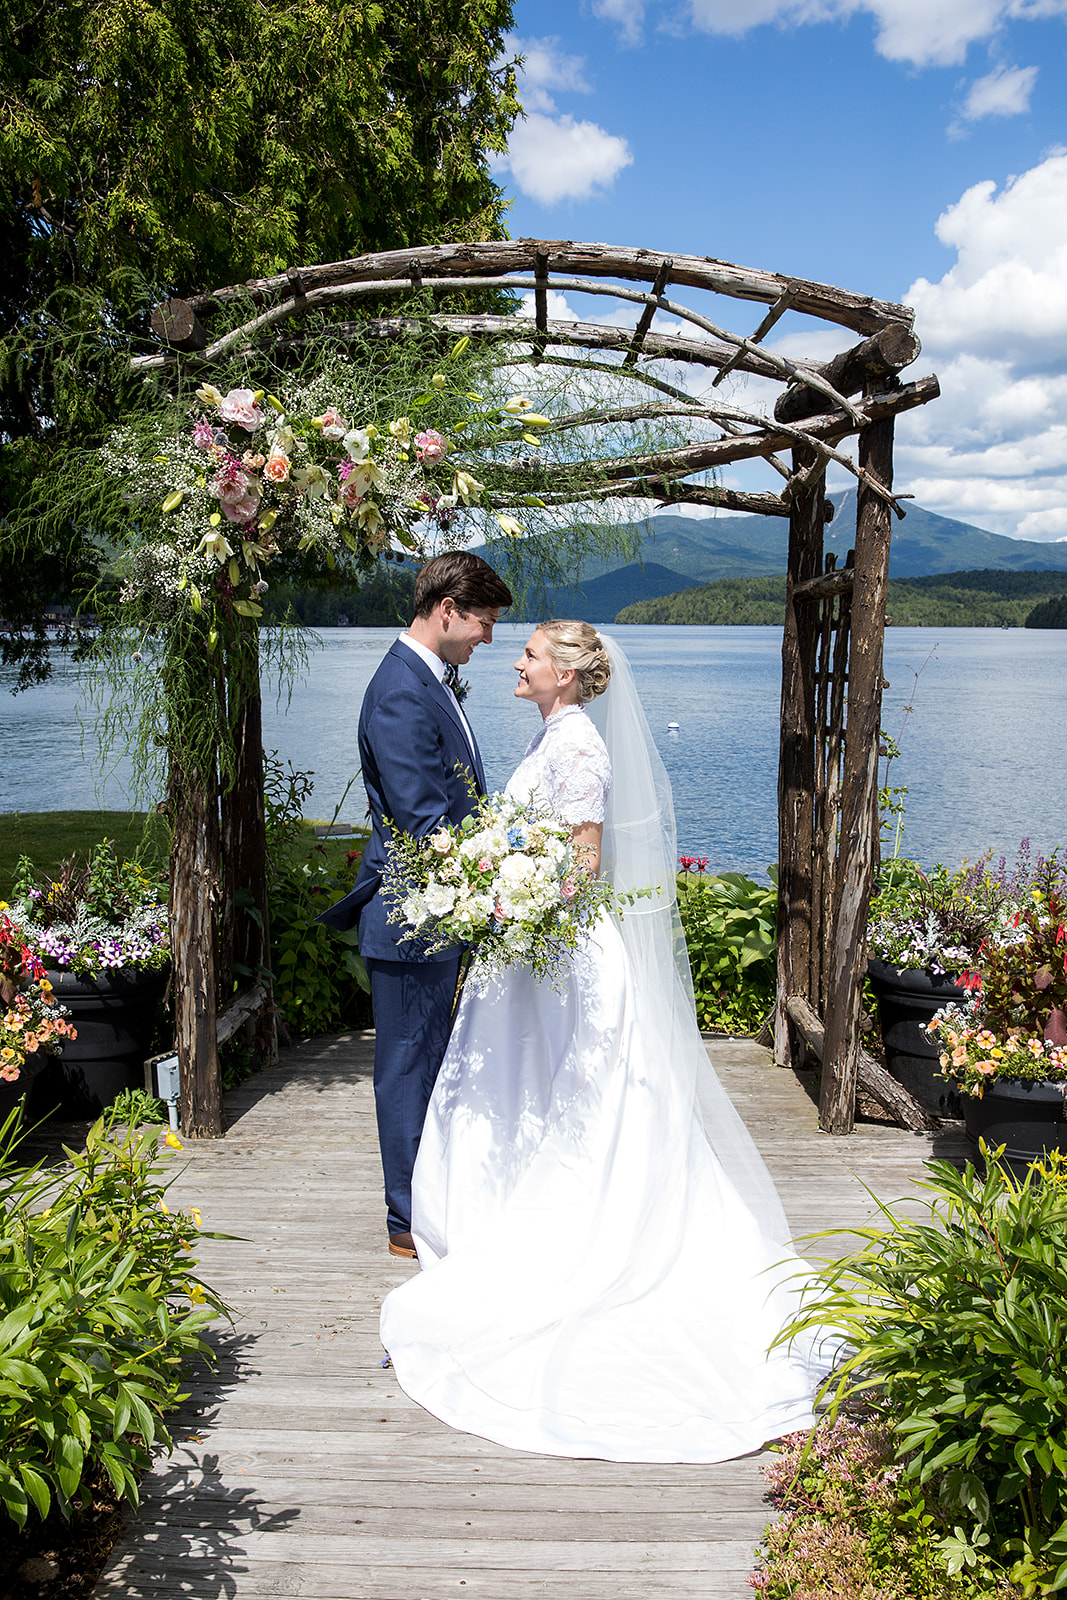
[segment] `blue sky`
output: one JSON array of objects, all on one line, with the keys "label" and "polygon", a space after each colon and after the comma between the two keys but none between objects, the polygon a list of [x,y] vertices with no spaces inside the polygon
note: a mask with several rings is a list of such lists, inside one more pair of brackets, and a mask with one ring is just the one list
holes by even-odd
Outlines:
[{"label": "blue sky", "polygon": [[[911,375],[937,370],[944,398],[898,424],[898,485],[930,508],[1005,534],[1040,540],[1067,538],[1067,0],[542,0],[517,0],[515,39],[526,60],[522,89],[528,119],[517,127],[499,177],[514,200],[508,224],[514,236],[584,239],[709,255],[915,304],[924,351]],[[783,324],[779,348],[824,358],[851,339],[840,331]],[[752,307],[717,301],[715,314],[742,332],[751,332]]]}]

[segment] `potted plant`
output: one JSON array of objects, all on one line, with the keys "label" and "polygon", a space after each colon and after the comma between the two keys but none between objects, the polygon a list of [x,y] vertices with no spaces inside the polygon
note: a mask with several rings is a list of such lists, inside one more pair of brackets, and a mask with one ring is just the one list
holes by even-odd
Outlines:
[{"label": "potted plant", "polygon": [[58,1003],[43,968],[6,913],[6,908],[0,906],[0,1127],[20,1102],[46,1055],[62,1050],[64,1041],[75,1039],[77,1033],[67,1019],[70,1013]]},{"label": "potted plant", "polygon": [[1034,888],[1029,904],[1016,913],[1005,936],[983,948],[974,988],[966,1005],[949,1005],[930,1022],[929,1033],[939,1046],[941,1071],[963,1097],[968,1135],[976,1147],[980,1137],[991,1150],[1003,1146],[1005,1162],[1019,1175],[1054,1151],[1067,1152],[1067,895],[1061,887]]},{"label": "potted plant", "polygon": [[72,1116],[97,1116],[125,1087],[143,1087],[143,1063],[150,1050],[157,1006],[166,986],[169,958],[164,890],[137,863],[117,859],[111,841],[105,840],[84,859],[74,856],[63,863],[56,879],[41,876],[25,856],[19,861],[10,916],[20,935],[42,966],[57,999],[69,1010],[78,1037],[38,1079],[33,1092],[33,1114],[43,1115],[57,1108]]},{"label": "potted plant", "polygon": [[940,865],[927,874],[913,861],[899,859],[887,864],[871,904],[868,931],[868,977],[875,995],[888,1070],[925,1107],[936,1115],[960,1117],[963,1109],[954,1087],[939,1075],[939,1047],[928,1034],[926,1025],[945,1005],[966,1001],[970,971],[984,942],[995,934],[1014,905],[1002,876],[982,871],[986,862],[952,872]]}]

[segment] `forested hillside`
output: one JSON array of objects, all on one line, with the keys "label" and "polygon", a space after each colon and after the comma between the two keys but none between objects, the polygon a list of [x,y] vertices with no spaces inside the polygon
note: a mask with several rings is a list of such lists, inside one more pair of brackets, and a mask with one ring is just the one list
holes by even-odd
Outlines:
[{"label": "forested hillside", "polygon": [[[1039,620],[1053,602],[1059,604],[1053,615],[1067,614],[1067,572],[982,569],[889,581],[886,622],[898,626],[1064,626],[1063,622]],[[779,625],[784,616],[785,576],[722,580],[625,607],[615,618],[619,623],[731,625]]]}]

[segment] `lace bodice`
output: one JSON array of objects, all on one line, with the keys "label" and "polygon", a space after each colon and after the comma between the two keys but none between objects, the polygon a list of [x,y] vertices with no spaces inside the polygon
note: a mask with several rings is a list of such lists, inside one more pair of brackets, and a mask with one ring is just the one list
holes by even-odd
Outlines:
[{"label": "lace bodice", "polygon": [[536,797],[574,827],[584,822],[603,823],[611,780],[611,766],[606,747],[598,731],[579,706],[567,706],[544,721],[505,788],[510,796]]}]

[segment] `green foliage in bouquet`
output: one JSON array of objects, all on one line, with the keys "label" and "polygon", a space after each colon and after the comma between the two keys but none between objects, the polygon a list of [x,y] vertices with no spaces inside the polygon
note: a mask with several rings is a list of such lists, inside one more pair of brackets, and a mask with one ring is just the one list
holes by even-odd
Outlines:
[{"label": "green foliage in bouquet", "polygon": [[735,871],[717,875],[692,875],[687,871],[678,876],[679,908],[688,951],[700,1027],[741,1035],[755,1032],[774,1003],[776,980],[775,953],[777,906],[776,869],[771,868],[771,883],[763,886]]},{"label": "green foliage in bouquet", "polygon": [[172,1443],[163,1418],[182,1398],[182,1371],[191,1357],[211,1355],[199,1333],[225,1307],[196,1276],[195,1243],[200,1231],[198,1214],[169,1212],[163,1162],[157,1152],[158,1126],[138,1131],[117,1128],[113,1117],[92,1126],[83,1153],[67,1150],[68,1164],[60,1173],[22,1166],[16,1159],[18,1113],[13,1113],[0,1131],[0,1506],[20,1528],[33,1510],[43,1519],[55,1503],[66,1516],[84,1498],[86,1481],[105,1474],[120,1497],[138,1500],[138,1476],[149,1464],[152,1448]]},{"label": "green foliage in bouquet", "polygon": [[1057,1155],[1021,1185],[989,1155],[984,1179],[969,1166],[962,1173],[947,1162],[932,1162],[922,1187],[930,1197],[923,1222],[883,1204],[884,1225],[851,1230],[864,1246],[822,1266],[816,1274],[816,1291],[779,1340],[823,1328],[842,1339],[842,1355],[824,1390],[832,1398],[832,1417],[847,1398],[877,1395],[889,1409],[904,1481],[934,1496],[954,1529],[943,1546],[958,1569],[985,1554],[1004,1567],[1028,1596],[1067,1589],[1067,1167]]}]

